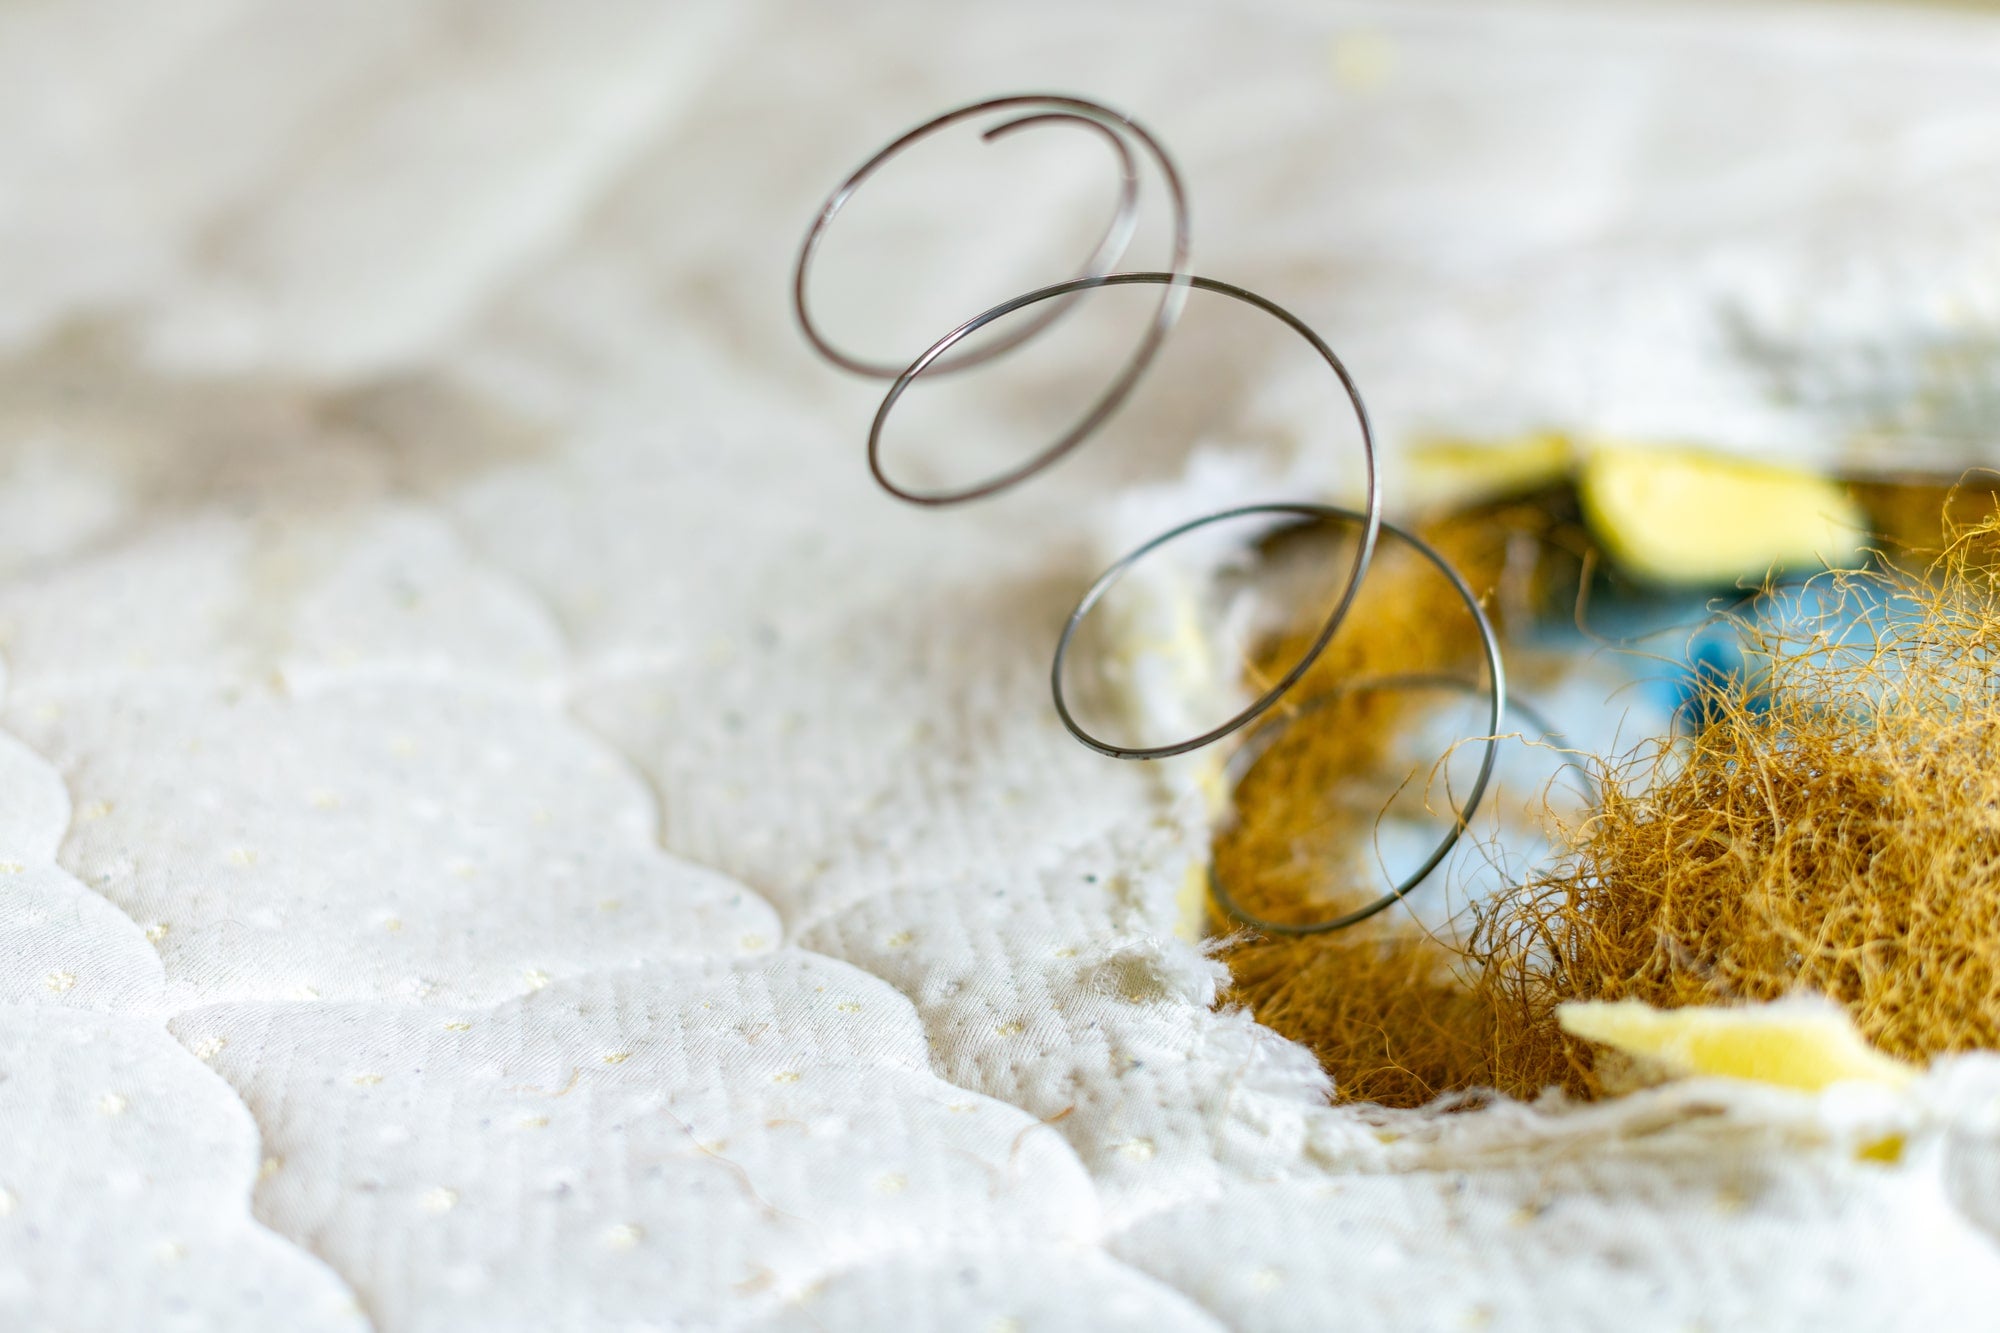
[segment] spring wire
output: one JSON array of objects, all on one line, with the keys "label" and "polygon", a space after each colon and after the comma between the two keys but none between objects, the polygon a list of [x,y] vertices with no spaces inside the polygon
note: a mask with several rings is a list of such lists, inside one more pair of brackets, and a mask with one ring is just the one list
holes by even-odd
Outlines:
[{"label": "spring wire", "polygon": [[[1085,591],[1065,622],[1053,656],[1051,686],[1055,710],[1072,737],[1099,753],[1124,760],[1149,760],[1190,753],[1244,731],[1291,694],[1348,617],[1384,534],[1410,547],[1442,573],[1473,616],[1485,658],[1488,725],[1479,770],[1449,829],[1418,868],[1364,906],[1327,919],[1303,923],[1268,921],[1244,909],[1210,866],[1210,890],[1217,904],[1236,921],[1270,934],[1303,935],[1344,929],[1389,908],[1426,880],[1454,849],[1484,797],[1494,768],[1502,716],[1509,709],[1499,640],[1474,590],[1443,555],[1414,533],[1384,520],[1373,429],[1358,387],[1336,352],[1302,319],[1258,293],[1190,271],[1190,215],[1180,173],[1158,139],[1132,119],[1098,102],[1062,94],[1020,94],[971,102],[926,120],[894,139],[855,169],[828,195],[804,237],[793,272],[792,301],[800,327],[818,355],[847,372],[890,382],[870,427],[866,451],[870,470],[882,488],[905,503],[942,508],[996,495],[1040,473],[1093,436],[1129,398],[1183,313],[1190,290],[1217,294],[1260,310],[1291,329],[1315,351],[1339,381],[1359,426],[1366,499],[1362,510],[1307,502],[1244,505],[1198,517],[1159,534],[1114,562]],[[829,226],[867,180],[910,146],[962,121],[994,118],[980,137],[988,142],[1031,128],[1059,126],[1088,130],[1105,140],[1116,157],[1120,180],[1117,206],[1101,237],[1074,277],[1012,297],[956,326],[905,367],[848,355],[823,334],[807,297],[810,269]],[[1359,532],[1340,593],[1308,649],[1284,675],[1232,717],[1197,735],[1155,746],[1121,746],[1089,732],[1074,716],[1064,691],[1064,667],[1076,634],[1092,610],[1137,563],[1180,536],[1223,522],[1256,517],[1337,523]],[[1058,321],[1088,290],[1135,285],[1161,288],[1152,318],[1132,354],[1109,384],[1069,428],[1024,462],[970,485],[942,490],[913,490],[890,477],[882,459],[882,435],[894,408],[917,379],[973,369],[1025,343]],[[1171,265],[1164,271],[1116,271],[1138,228],[1139,156],[1150,159],[1165,183],[1172,211]],[[1299,720],[1343,693],[1373,689],[1473,688],[1468,681],[1428,674],[1345,682],[1296,708],[1283,725]],[[1283,726],[1267,724],[1235,752],[1227,769],[1234,788],[1262,758]],[[974,348],[955,349],[1000,319],[1043,306],[1013,331]],[[1516,703],[1515,711],[1540,722]]]}]

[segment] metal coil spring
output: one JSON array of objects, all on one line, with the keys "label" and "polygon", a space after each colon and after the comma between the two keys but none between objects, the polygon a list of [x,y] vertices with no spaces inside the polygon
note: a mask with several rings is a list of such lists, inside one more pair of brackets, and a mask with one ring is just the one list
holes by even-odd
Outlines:
[{"label": "metal coil spring", "polygon": [[[906,131],[863,162],[827,196],[805,236],[794,270],[792,300],[803,334],[820,355],[846,372],[890,382],[869,429],[866,457],[873,476],[888,493],[911,504],[944,507],[990,497],[1040,473],[1095,434],[1129,398],[1177,322],[1193,289],[1224,296],[1270,315],[1302,338],[1335,374],[1358,423],[1367,503],[1359,510],[1306,502],[1245,505],[1193,519],[1152,538],[1108,567],[1082,595],[1061,630],[1050,671],[1054,707],[1064,726],[1082,744],[1114,759],[1149,760],[1185,754],[1221,741],[1256,723],[1294,690],[1347,619],[1383,535],[1402,541],[1441,572],[1468,608],[1480,636],[1486,670],[1487,726],[1478,772],[1449,829],[1418,868],[1378,898],[1336,917],[1307,923],[1273,922],[1246,911],[1211,868],[1211,887],[1216,903],[1235,920],[1271,934],[1302,935],[1344,929],[1395,905],[1431,875],[1455,847],[1488,791],[1503,716],[1509,709],[1499,640],[1475,592],[1442,554],[1413,533],[1384,520],[1373,430],[1360,391],[1337,353],[1299,317],[1256,292],[1191,272],[1189,212],[1180,174],[1157,138],[1129,117],[1092,100],[1058,94],[1022,94],[983,100],[949,110]],[[1005,300],[949,330],[906,366],[875,362],[843,352],[821,330],[808,301],[809,271],[829,226],[867,180],[911,145],[951,126],[984,117],[996,121],[980,136],[987,142],[1034,126],[1065,125],[1101,134],[1116,155],[1121,184],[1115,214],[1076,276]],[[1211,525],[1255,516],[1338,523],[1360,532],[1339,595],[1308,649],[1282,677],[1230,718],[1200,734],[1157,746],[1123,746],[1091,733],[1074,716],[1063,688],[1064,667],[1079,627],[1103,598],[1142,559],[1185,534]],[[1065,432],[1024,462],[975,484],[944,490],[914,490],[889,477],[881,457],[884,428],[900,399],[920,377],[972,369],[1026,342],[1053,324],[1085,291],[1127,285],[1158,286],[1161,298],[1137,347],[1107,388]],[[1140,154],[1152,160],[1165,184],[1172,210],[1171,261],[1166,271],[1114,271],[1137,230]],[[1294,709],[1285,726],[1344,693],[1362,690],[1472,688],[1468,681],[1428,674],[1352,680]],[[1280,724],[1264,726],[1232,758],[1228,771],[1235,786],[1269,753]],[[979,347],[952,353],[965,340],[1015,313],[1046,304],[1020,327]],[[1512,708],[1547,733],[1539,718],[1517,703]]]}]

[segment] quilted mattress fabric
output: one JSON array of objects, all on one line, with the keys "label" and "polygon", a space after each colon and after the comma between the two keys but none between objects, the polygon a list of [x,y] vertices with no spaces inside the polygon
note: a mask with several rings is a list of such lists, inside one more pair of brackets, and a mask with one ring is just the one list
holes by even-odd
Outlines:
[{"label": "quilted mattress fabric", "polygon": [[[875,143],[943,105],[1021,86],[1091,92],[1150,121],[1194,182],[1199,262],[1311,313],[1356,366],[1390,450],[1428,430],[1492,435],[1535,423],[1813,456],[1925,401],[1927,355],[1992,340],[2000,182],[2000,26],[1970,15],[1850,8],[1060,3],[987,6],[401,0],[336,5],[69,1],[0,10],[0,724],[0,1326],[18,1330],[1787,1328],[1977,1325],[2000,1295],[1994,1062],[1955,1061],[1904,1094],[1799,1096],[1690,1084],[1591,1109],[1505,1105],[1451,1117],[1336,1109],[1310,1056],[1217,1002],[1220,968],[1174,932],[1202,812],[1156,772],[1095,757],[1062,734],[1045,699],[1051,634],[1118,524],[1093,507],[1122,488],[1177,476],[1188,440],[1080,457],[1020,496],[944,517],[897,508],[870,487],[857,447],[872,397],[809,359],[783,304],[791,251],[822,190]],[[1286,378],[1217,375],[1211,444],[1295,435],[1303,411]],[[998,397],[965,430],[966,449],[1001,448],[1036,418]],[[1007,238],[927,234],[914,217],[913,265]]]}]

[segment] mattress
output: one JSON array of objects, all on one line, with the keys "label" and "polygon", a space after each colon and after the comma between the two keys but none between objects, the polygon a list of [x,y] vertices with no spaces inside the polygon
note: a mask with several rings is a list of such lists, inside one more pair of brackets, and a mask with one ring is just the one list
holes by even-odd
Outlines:
[{"label": "mattress", "polygon": [[[1106,554],[1209,494],[1198,450],[1250,450],[1315,494],[1342,493],[1310,364],[1217,357],[1110,439],[1008,498],[939,515],[896,506],[872,487],[860,451],[877,390],[820,366],[789,324],[785,284],[804,223],[839,175],[907,124],[975,95],[1051,87],[1106,99],[1159,131],[1190,179],[1197,265],[1304,311],[1348,358],[1378,418],[1393,505],[1411,442],[1554,428],[1858,466],[1978,458],[2000,307],[2000,23],[1972,13],[1848,6],[1024,3],[404,3],[130,6],[72,0],[0,12],[0,942],[0,1325],[18,1330],[1800,1328],[1977,1326],[2000,1295],[2000,1060],[1945,1061],[1910,1088],[1801,1094],[1695,1080],[1608,1102],[1394,1113],[1338,1104],[1312,1056],[1218,1000],[1226,974],[1187,933],[1183,886],[1205,851],[1207,808],[1179,771],[1105,760],[1066,736],[1046,697],[1053,633]],[[943,217],[967,163],[948,162],[910,200],[899,252],[918,270],[1017,242]],[[1001,455],[1041,422],[1036,402],[991,392],[957,423],[966,456]],[[1023,181],[1025,200],[1069,201],[1075,181]]]}]

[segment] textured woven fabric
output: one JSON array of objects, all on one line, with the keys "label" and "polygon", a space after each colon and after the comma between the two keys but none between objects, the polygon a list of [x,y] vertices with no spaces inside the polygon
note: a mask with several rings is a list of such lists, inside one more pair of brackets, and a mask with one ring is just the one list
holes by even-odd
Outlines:
[{"label": "textured woven fabric", "polygon": [[[2000,1296],[2000,1071],[1958,1060],[1895,1097],[1683,1085],[1592,1108],[1501,1106],[1461,1116],[1336,1110],[1309,1055],[1216,1002],[1222,970],[1174,933],[1204,811],[1167,773],[1098,758],[1063,733],[1046,699],[1053,631],[1103,555],[1214,490],[1180,479],[1193,446],[1251,450],[1314,492],[1348,485],[1323,368],[1241,357],[1197,318],[1114,436],[1015,497],[944,515],[897,507],[871,488],[858,448],[873,394],[811,360],[784,306],[793,246],[824,188],[890,133],[955,101],[1025,86],[1078,89],[1133,111],[1177,150],[1193,190],[1197,267],[1269,292],[1317,323],[1353,364],[1383,431],[1392,494],[1409,440],[1550,426],[1821,458],[1906,426],[1945,459],[1965,453],[2000,315],[2000,24],[1967,15],[1849,8],[1061,3],[995,6],[482,2],[128,6],[80,0],[0,11],[0,946],[0,1326],[16,1330],[1383,1328],[1978,1327]],[[922,272],[1015,245],[1005,233],[934,234],[980,160],[947,162],[887,247]],[[953,447],[990,461],[1046,423],[1031,395],[977,389]],[[1054,177],[1017,187],[1059,215],[1084,184]]]}]

